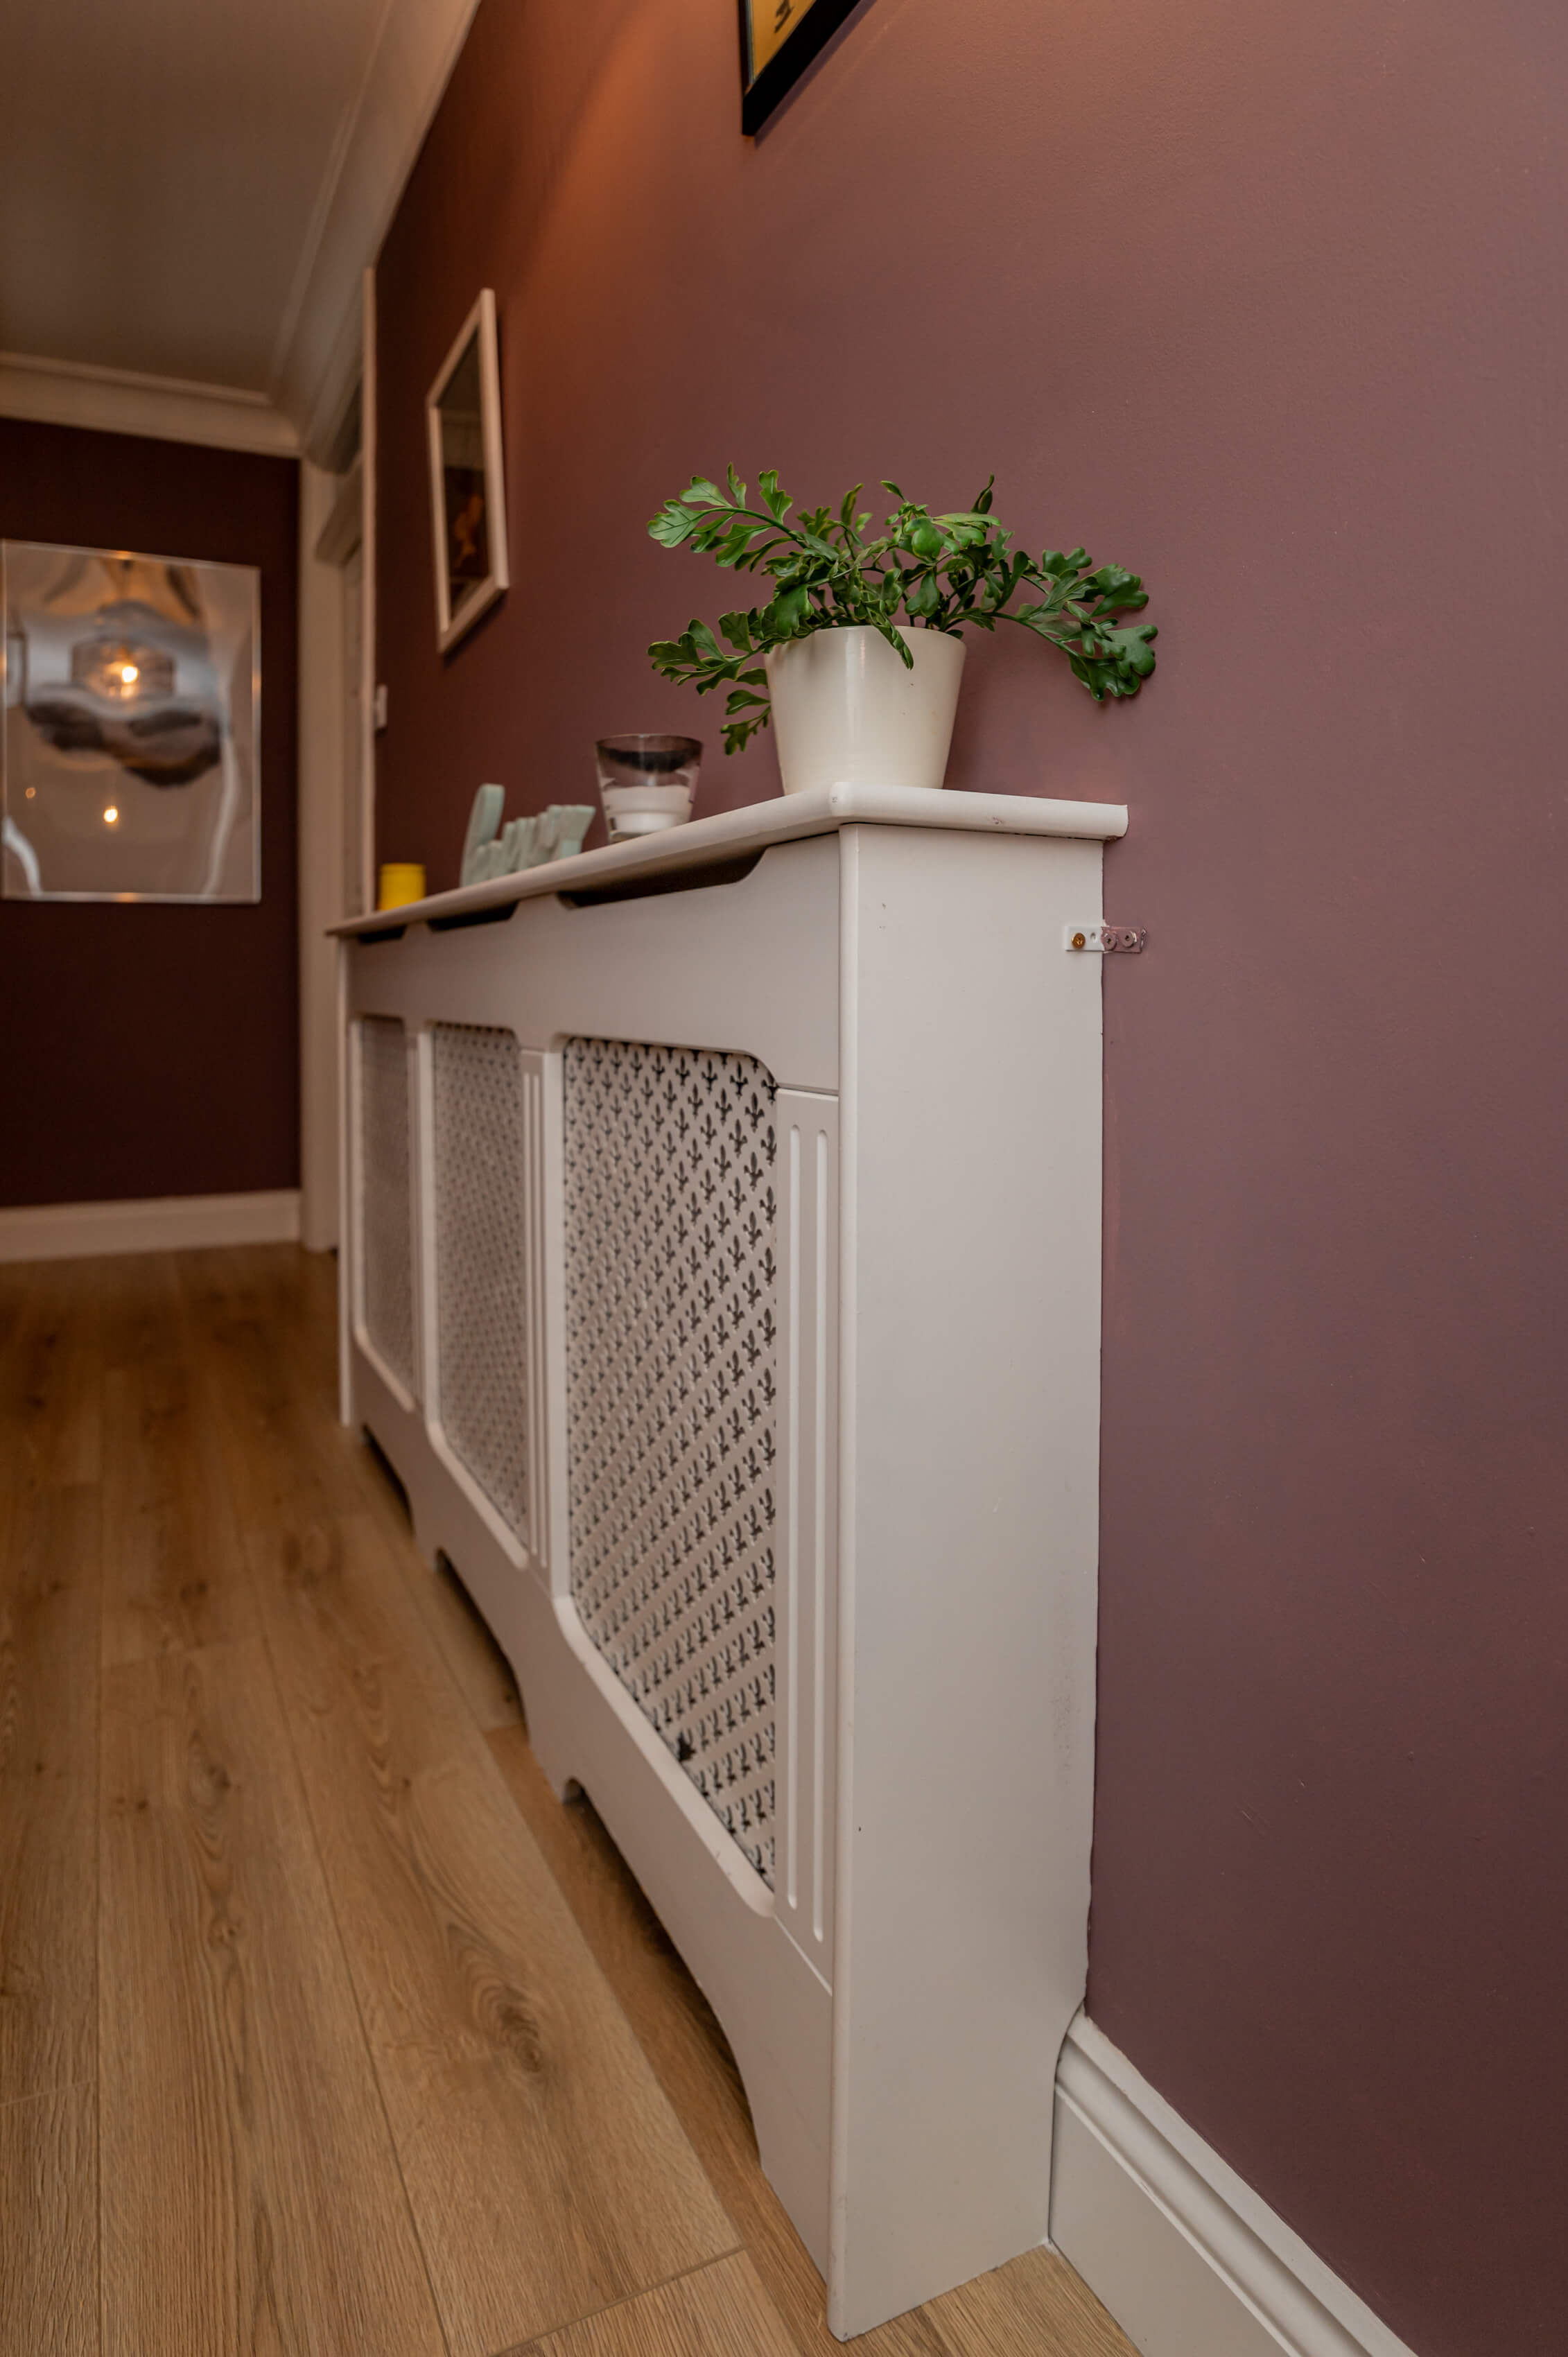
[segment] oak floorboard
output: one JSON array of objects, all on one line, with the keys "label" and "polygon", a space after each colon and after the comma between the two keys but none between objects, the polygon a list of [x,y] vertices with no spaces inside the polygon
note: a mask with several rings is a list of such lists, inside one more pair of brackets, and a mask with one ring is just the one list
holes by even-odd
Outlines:
[{"label": "oak floorboard", "polygon": [[522,1723],[522,1705],[510,1667],[456,1572],[441,1557],[433,1569],[425,1567],[409,1534],[400,1553],[404,1574],[453,1677],[480,1730],[485,1732]]},{"label": "oak floorboard", "polygon": [[95,1288],[100,1323],[100,1345],[104,1369],[110,1371],[134,1365],[146,1357],[166,1354],[178,1339],[180,1314],[178,1256],[171,1253],[128,1254],[95,1263]]},{"label": "oak floorboard", "polygon": [[444,2357],[444,2345],[291,1759],[288,1738],[264,1649],[256,1641],[122,1663],[104,1672],[101,1934],[101,2263],[103,2357],[343,2357],[348,2352]]},{"label": "oak floorboard", "polygon": [[22,1265],[23,1274],[10,1293],[8,1329],[0,1360],[0,1471],[16,1489],[81,1486],[98,1480],[102,1469],[100,1303],[106,1262],[94,1260]]},{"label": "oak floorboard", "polygon": [[309,1262],[314,1258],[289,1245],[196,1250],[180,1255],[178,1274],[193,1376],[220,1413],[227,1478],[241,1531],[363,1510],[365,1500],[357,1458],[365,1452],[337,1422],[335,1396],[324,1379],[322,1341]]},{"label": "oak floorboard", "polygon": [[221,1405],[229,1485],[242,1529],[263,1527],[270,1518],[302,1529],[338,1516],[369,1512],[411,1574],[431,1577],[413,1541],[406,1502],[389,1466],[363,1437],[338,1423],[336,1381],[336,1292],[329,1258],[285,1245],[201,1250],[179,1255],[179,1275],[192,1363],[200,1369],[202,1396]]},{"label": "oak floorboard", "polygon": [[[510,1792],[740,2235],[800,2357],[831,2357],[843,2346],[827,2330],[823,2281],[762,2170],[744,2088],[723,2031],[607,1833],[586,1800],[559,1803],[521,1729],[501,1729],[488,1738]],[[1027,2352],[1045,2357],[1136,2357],[1132,2346],[1067,2262],[1042,2248],[856,2339],[856,2357],[1002,2357]]]},{"label": "oak floorboard", "polygon": [[748,2257],[740,2252],[533,2342],[514,2357],[794,2357],[794,2348]]},{"label": "oak floorboard", "polygon": [[1082,2279],[1061,2255],[1040,2247],[929,2302],[921,2312],[945,2357],[1137,2357],[1137,2352]]},{"label": "oak floorboard", "polygon": [[264,1471],[268,1448],[293,1450],[289,1477],[295,1497],[318,1513],[370,1512],[388,1541],[448,1667],[482,1729],[521,1723],[521,1706],[512,1672],[454,1568],[425,1563],[413,1541],[407,1505],[394,1473],[374,1448],[338,1424],[336,1391],[337,1270],[329,1256],[295,1254],[286,1246],[184,1254],[179,1266],[194,1316],[224,1371],[232,1408],[257,1443],[242,1472],[250,1511],[259,1514],[278,1493]]},{"label": "oak floorboard", "polygon": [[365,1514],[299,1530],[251,1534],[263,1611],[402,2167],[453,2357],[489,2357],[734,2248],[738,2240],[517,1813],[375,1523]]},{"label": "oak floorboard", "polygon": [[[339,1426],[336,1388],[338,1296],[336,1265],[328,1255],[300,1255],[285,1275],[280,1306],[263,1317],[261,1304],[277,1302],[279,1286],[274,1247],[258,1247],[248,1264],[209,1272],[208,1308],[220,1306],[226,1348],[248,1391],[249,1411],[265,1428],[279,1434],[293,1417],[308,1423],[317,1447],[326,1440],[333,1461],[329,1478],[317,1480],[314,1492],[318,1505],[352,1512],[368,1509],[386,1536],[450,1671],[482,1730],[521,1723],[522,1709],[513,1673],[456,1569],[443,1559],[427,1564],[413,1539],[407,1501],[392,1467],[363,1436]],[[259,1355],[254,1343],[263,1326],[274,1345],[285,1337],[289,1356],[288,1381],[274,1386],[265,1361],[277,1364],[277,1350]]]},{"label": "oak floorboard", "polygon": [[79,1486],[8,1493],[0,1537],[0,2102],[92,2081],[96,2067],[96,1983],[98,1717],[97,1652],[100,1571],[100,1498],[95,1487]]},{"label": "oak floorboard", "polygon": [[369,1437],[337,1427],[360,1496],[390,1543],[418,1606],[480,1730],[521,1724],[524,1712],[511,1668],[455,1566],[443,1554],[428,1563],[415,1541],[407,1499],[394,1469]]},{"label": "oak floorboard", "polygon": [[29,1303],[38,1275],[38,1264],[0,1261],[0,1472],[10,1473],[16,1469],[17,1426],[25,1392],[22,1363],[24,1344],[29,1323]]},{"label": "oak floorboard", "polygon": [[[584,1799],[563,1805],[553,1792],[521,1730],[503,1728],[488,1738],[512,1795],[720,2197],[790,2334],[790,2347],[805,2357],[830,2357],[843,2347],[827,2330],[823,2280],[761,2169],[750,2113],[734,2058],[716,2019],[596,1813]],[[854,2347],[865,2357],[946,2357],[918,2309],[857,2339]]]},{"label": "oak floorboard", "polygon": [[225,1254],[219,1265],[182,1272],[204,1379],[224,1421],[231,1486],[239,1502],[261,1609],[399,2155],[454,2357],[487,2357],[732,2248],[737,2241],[516,1813],[413,1589],[424,1577],[402,1509],[370,1450],[338,1425],[319,1368],[332,1333],[319,1285],[291,1276],[281,1300],[269,1294],[268,1268]]},{"label": "oak floorboard", "polygon": [[96,2109],[91,2086],[71,2086],[0,2104],[0,2357],[97,2357],[99,2340],[97,2267]]},{"label": "oak floorboard", "polygon": [[109,1367],[104,1378],[104,1527],[102,1656],[105,1665],[255,1638],[260,1629],[210,1404],[204,1400],[177,1318],[145,1334],[143,1352],[128,1363]]}]

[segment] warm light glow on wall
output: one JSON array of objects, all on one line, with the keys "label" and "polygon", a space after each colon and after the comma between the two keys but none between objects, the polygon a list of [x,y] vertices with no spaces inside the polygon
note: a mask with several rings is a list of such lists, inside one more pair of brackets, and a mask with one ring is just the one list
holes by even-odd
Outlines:
[{"label": "warm light glow on wall", "polygon": [[112,826],[117,823],[120,813],[117,807],[110,804],[103,812],[103,821],[106,825]]}]

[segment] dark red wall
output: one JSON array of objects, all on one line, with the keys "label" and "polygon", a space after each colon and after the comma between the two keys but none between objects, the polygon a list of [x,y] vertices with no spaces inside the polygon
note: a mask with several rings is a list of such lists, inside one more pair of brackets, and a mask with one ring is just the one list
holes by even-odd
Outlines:
[{"label": "dark red wall", "polygon": [[[609,727],[715,726],[715,714],[649,673],[644,643],[728,602],[720,577],[646,541],[644,519],[695,469],[776,465],[811,500],[886,474],[945,506],[998,470],[1001,507],[1036,545],[1078,540],[1149,576],[1162,667],[1136,705],[1101,712],[1028,641],[972,647],[953,784],[1127,800],[1132,832],[1108,856],[1107,912],[1150,929],[1149,953],[1109,970],[1102,1667],[1090,2011],[1160,2089],[1423,2357],[1556,2356],[1568,2310],[1563,1956],[1568,1951],[1568,1321],[1563,1300],[1567,670],[1561,649],[1566,15],[1558,0],[1330,0],[1292,10],[1223,0],[1093,8],[1034,0],[878,0],[759,145],[738,135],[734,0],[484,0],[381,267],[381,850],[451,881],[474,785],[502,780],[517,810],[590,792],[589,740]],[[445,664],[436,657],[421,404],[449,340],[482,284],[499,293],[515,587]],[[768,745],[710,773],[710,805],[775,790]]]},{"label": "dark red wall", "polygon": [[0,535],[253,565],[262,570],[262,900],[253,906],[0,902],[0,1204],[38,1204],[283,1189],[298,1184],[298,1099],[295,783],[298,468],[293,460],[0,419]]}]

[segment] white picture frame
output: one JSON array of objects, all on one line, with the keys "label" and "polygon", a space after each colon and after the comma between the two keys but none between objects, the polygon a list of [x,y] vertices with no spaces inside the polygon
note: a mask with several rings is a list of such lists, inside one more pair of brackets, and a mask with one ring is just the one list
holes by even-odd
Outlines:
[{"label": "white picture frame", "polygon": [[438,649],[446,652],[510,586],[507,540],[496,309],[493,289],[482,289],[446,355],[426,399]]}]

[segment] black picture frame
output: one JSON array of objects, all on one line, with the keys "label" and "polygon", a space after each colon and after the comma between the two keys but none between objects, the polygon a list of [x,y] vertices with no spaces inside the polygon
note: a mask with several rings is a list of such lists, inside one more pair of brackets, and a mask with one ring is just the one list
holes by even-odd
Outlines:
[{"label": "black picture frame", "polygon": [[[863,0],[739,0],[742,91],[742,128],[745,135],[755,136],[791,88],[854,13],[863,5]],[[761,15],[776,16],[780,7],[799,14],[800,22],[757,72],[753,69],[756,22]]]}]

